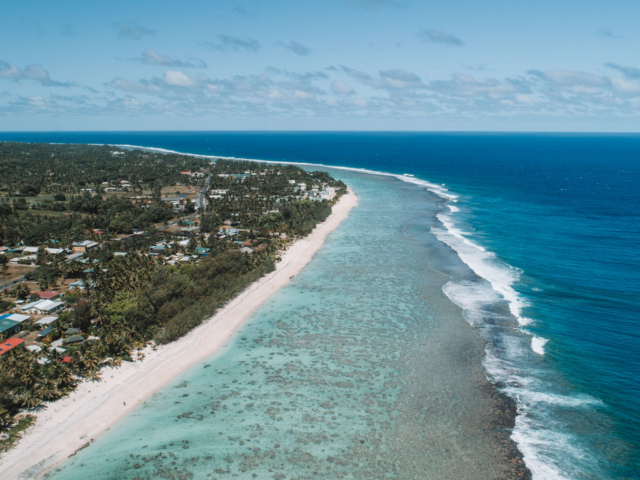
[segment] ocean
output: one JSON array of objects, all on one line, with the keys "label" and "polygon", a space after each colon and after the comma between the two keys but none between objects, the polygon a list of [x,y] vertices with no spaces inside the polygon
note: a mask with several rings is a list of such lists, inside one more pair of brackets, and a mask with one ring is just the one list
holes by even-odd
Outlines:
[{"label": "ocean", "polygon": [[640,135],[399,133],[320,133],[98,132],[94,133],[0,133],[0,140],[136,145],[189,153],[349,167],[329,170],[354,188],[362,203],[331,236],[307,269],[253,315],[222,353],[186,373],[65,465],[53,478],[79,478],[90,470],[98,478],[152,478],[154,472],[182,472],[186,478],[254,478],[312,478],[386,478],[489,478],[504,478],[496,448],[507,450],[500,427],[491,422],[492,397],[483,384],[484,376],[515,402],[519,414],[511,435],[534,479],[640,479],[640,335],[637,328],[640,303],[640,190]]}]

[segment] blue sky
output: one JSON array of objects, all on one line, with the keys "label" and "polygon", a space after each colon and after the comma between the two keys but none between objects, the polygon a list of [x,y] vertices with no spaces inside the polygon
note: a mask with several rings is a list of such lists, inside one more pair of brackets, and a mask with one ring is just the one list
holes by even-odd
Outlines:
[{"label": "blue sky", "polygon": [[144,1],[130,2],[27,1],[3,3],[0,9],[0,130],[463,130],[536,131],[640,131],[640,59],[638,55],[640,4],[635,1],[438,1],[397,0],[215,1]]}]

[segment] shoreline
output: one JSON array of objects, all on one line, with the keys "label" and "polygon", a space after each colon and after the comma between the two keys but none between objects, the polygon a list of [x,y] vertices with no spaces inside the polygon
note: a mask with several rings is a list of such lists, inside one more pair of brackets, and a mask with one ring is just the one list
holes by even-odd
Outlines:
[{"label": "shoreline", "polygon": [[99,435],[117,423],[153,394],[192,366],[217,352],[244,321],[251,314],[266,300],[283,286],[308,263],[323,244],[325,239],[348,215],[351,209],[357,205],[359,197],[350,189],[333,207],[331,215],[314,229],[308,236],[297,241],[282,255],[282,260],[276,264],[276,270],[259,279],[236,296],[213,316],[175,342],[157,347],[155,351],[149,347],[143,350],[145,360],[122,364],[120,368],[103,370],[101,383],[84,382],[69,396],[49,405],[47,409],[37,415],[36,424],[30,428],[16,446],[0,458],[0,474],[4,478],[38,478],[90,443]]}]

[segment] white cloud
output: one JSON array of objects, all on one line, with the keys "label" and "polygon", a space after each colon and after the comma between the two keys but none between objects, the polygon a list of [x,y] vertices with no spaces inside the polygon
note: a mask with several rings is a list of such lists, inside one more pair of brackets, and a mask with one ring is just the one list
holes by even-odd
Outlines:
[{"label": "white cloud", "polygon": [[379,73],[379,77],[377,78],[367,73],[343,66],[342,67],[343,72],[355,79],[365,84],[377,89],[384,89],[392,91],[396,94],[406,93],[412,90],[426,88],[420,77],[413,73],[403,69],[396,69],[381,71]]},{"label": "white cloud", "polygon": [[620,65],[618,64],[609,62],[604,65],[607,67],[616,70],[621,73],[627,78],[636,79],[640,79],[640,68]]},{"label": "white cloud", "polygon": [[332,82],[331,87],[333,92],[339,95],[351,95],[355,93],[353,89],[347,83],[337,80],[336,80]]},{"label": "white cloud", "polygon": [[154,35],[156,32],[145,27],[141,26],[136,22],[132,21],[133,22],[117,22],[112,25],[118,29],[118,39],[130,39],[139,40],[146,36]]},{"label": "white cloud", "polygon": [[434,28],[430,28],[426,29],[424,28],[419,30],[417,34],[423,41],[428,42],[447,45],[455,46],[460,47],[465,45],[465,43],[457,37],[451,34],[448,34],[440,30]]},{"label": "white cloud", "polygon": [[384,88],[400,90],[409,89],[420,89],[426,87],[420,78],[420,77],[413,73],[402,69],[393,69],[393,70],[380,71],[380,77]]},{"label": "white cloud", "polygon": [[561,70],[544,71],[536,70],[530,70],[529,73],[533,75],[548,81],[556,85],[568,87],[581,85],[579,86],[605,87],[611,84],[607,77],[600,76],[585,72],[566,70],[559,69]]},{"label": "white cloud", "polygon": [[168,85],[176,86],[181,87],[191,87],[195,85],[193,79],[184,73],[179,71],[167,70],[164,74],[164,82]]},{"label": "white cloud", "polygon": [[617,77],[611,77],[610,79],[612,83],[614,89],[618,92],[625,95],[632,94],[636,94],[640,93],[640,83]]},{"label": "white cloud", "polygon": [[0,78],[17,81],[27,80],[34,81],[44,86],[59,87],[67,87],[77,86],[76,82],[61,82],[52,80],[47,70],[44,69],[41,64],[31,65],[21,69],[7,62],[0,60]]},{"label": "white cloud", "polygon": [[299,90],[295,90],[293,94],[295,98],[303,99],[307,99],[312,97],[312,95],[306,92]]},{"label": "white cloud", "polygon": [[260,45],[258,41],[251,38],[243,38],[227,35],[216,35],[217,42],[204,42],[203,45],[210,50],[215,51],[238,51],[243,50],[252,52],[256,52],[260,49]]},{"label": "white cloud", "polygon": [[148,65],[181,68],[206,68],[207,64],[203,61],[199,59],[194,59],[184,60],[174,59],[169,56],[160,54],[152,50],[148,49],[142,53],[141,57],[132,60]]},{"label": "white cloud", "polygon": [[304,56],[308,55],[311,51],[311,49],[295,41],[291,41],[288,43],[279,42],[279,45],[285,48],[295,54],[300,56]]}]

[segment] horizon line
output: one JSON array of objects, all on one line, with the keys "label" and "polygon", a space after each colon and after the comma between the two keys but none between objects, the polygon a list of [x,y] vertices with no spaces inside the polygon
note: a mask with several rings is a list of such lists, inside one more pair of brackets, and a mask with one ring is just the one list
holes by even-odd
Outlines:
[{"label": "horizon line", "polygon": [[378,133],[432,134],[534,134],[559,135],[640,135],[640,131],[618,131],[614,132],[600,131],[570,131],[524,130],[520,131],[510,130],[393,130],[263,130],[259,129],[237,130],[226,130],[222,129],[212,130],[173,130],[160,129],[156,130],[5,130],[7,131],[0,130],[0,135],[21,134],[59,134],[80,133],[84,134],[97,133],[118,133],[122,134],[131,133],[240,133],[268,133],[272,134],[293,133],[369,133],[373,134]]}]

